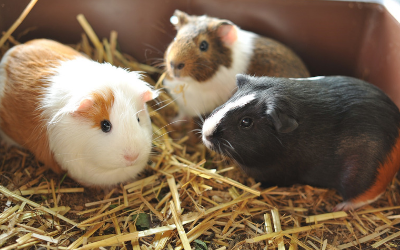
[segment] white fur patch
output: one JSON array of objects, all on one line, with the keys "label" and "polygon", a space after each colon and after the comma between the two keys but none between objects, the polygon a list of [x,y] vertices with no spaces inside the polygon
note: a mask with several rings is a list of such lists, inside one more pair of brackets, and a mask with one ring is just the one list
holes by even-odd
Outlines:
[{"label": "white fur patch", "polygon": [[[4,69],[5,65],[7,64],[7,60],[12,51],[18,46],[14,46],[5,53],[0,63],[0,104],[3,98],[4,94],[4,92],[5,82],[7,77],[6,72]],[[12,139],[5,133],[1,130],[0,131],[0,136],[3,142],[10,146],[14,145],[15,146],[21,146],[17,143]],[[1,120],[0,118],[0,122],[1,124]]]},{"label": "white fur patch", "polygon": [[[61,168],[67,171],[72,178],[85,185],[110,186],[133,179],[141,172],[146,165],[151,149],[152,130],[149,116],[146,107],[141,98],[141,94],[150,89],[147,83],[142,81],[140,74],[115,67],[107,63],[101,64],[82,57],[61,63],[56,69],[57,74],[48,79],[50,86],[42,103],[44,111],[43,116],[48,119],[48,130],[49,146]],[[112,130],[108,133],[104,133],[99,127],[93,126],[92,122],[70,115],[84,97],[95,91],[105,90],[105,88],[110,88],[114,96],[114,103],[109,113]],[[127,153],[139,154],[138,158],[133,165],[129,166],[123,156]],[[158,94],[154,92],[154,97]]]},{"label": "white fur patch", "polygon": [[[231,47],[232,53],[232,65],[229,69],[221,65],[215,75],[209,80],[200,83],[189,77],[178,79],[174,79],[170,81],[166,79],[164,81],[164,85],[170,90],[171,94],[177,103],[180,109],[180,115],[187,115],[193,117],[201,114],[205,114],[209,113],[219,106],[226,102],[234,93],[236,89],[236,74],[241,73],[245,73],[248,67],[250,59],[252,55],[254,46],[253,42],[257,35],[247,31],[242,30],[237,27],[238,39]],[[179,89],[180,86],[184,86],[184,94],[180,93],[174,93],[174,89]]]},{"label": "white fur patch", "polygon": [[319,80],[325,78],[325,76],[314,76],[316,77],[301,78],[290,78],[288,79],[301,81],[304,80],[312,80],[310,81],[315,80]]},{"label": "white fur patch", "polygon": [[211,116],[205,120],[202,130],[202,137],[203,141],[208,148],[210,144],[206,138],[207,136],[212,135],[223,117],[227,114],[226,113],[237,108],[242,107],[249,103],[250,102],[255,99],[255,94],[249,94],[251,95],[244,96],[237,100],[236,101],[227,103],[226,105]]}]

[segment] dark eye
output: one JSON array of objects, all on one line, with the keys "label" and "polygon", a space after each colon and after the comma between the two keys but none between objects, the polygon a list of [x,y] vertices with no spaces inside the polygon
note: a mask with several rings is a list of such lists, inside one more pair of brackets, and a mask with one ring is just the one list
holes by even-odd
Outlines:
[{"label": "dark eye", "polygon": [[245,117],[241,119],[240,123],[240,127],[244,129],[248,129],[252,127],[253,123],[253,120],[252,119],[248,117]]},{"label": "dark eye", "polygon": [[111,122],[107,120],[102,120],[100,124],[101,124],[101,128],[104,133],[106,133],[110,132],[112,127]]},{"label": "dark eye", "polygon": [[140,121],[140,119],[138,115],[137,120],[139,123]]},{"label": "dark eye", "polygon": [[207,51],[209,45],[207,41],[203,41],[201,42],[199,47],[201,51]]}]

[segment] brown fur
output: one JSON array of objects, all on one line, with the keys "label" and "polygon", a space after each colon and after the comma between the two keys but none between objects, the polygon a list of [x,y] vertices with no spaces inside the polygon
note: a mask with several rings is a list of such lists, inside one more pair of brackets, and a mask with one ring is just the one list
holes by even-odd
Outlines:
[{"label": "brown fur", "polygon": [[[221,40],[218,36],[217,32],[217,28],[225,22],[225,21],[207,17],[206,19],[201,19],[196,16],[188,16],[188,23],[179,29],[175,41],[171,43],[166,55],[167,71],[171,74],[181,77],[189,76],[199,82],[203,82],[209,79],[213,76],[220,65],[224,66],[228,68],[231,67],[232,61],[232,52]],[[200,43],[204,40],[209,43],[208,50],[203,52],[199,50]],[[180,70],[172,69],[170,63],[172,60],[176,68],[177,64],[184,62],[186,66]]]},{"label": "brown fur", "polygon": [[264,37],[259,36],[254,42],[254,53],[250,61],[250,63],[246,73],[250,75],[259,76],[291,77],[296,78],[309,77],[310,75],[306,67],[298,56],[290,49],[284,45],[274,40]]},{"label": "brown fur", "polygon": [[[175,26],[178,31],[174,41],[170,45],[165,54],[166,66],[168,74],[166,78],[171,80],[174,77],[184,77],[189,76],[199,82],[203,82],[209,80],[216,72],[221,65],[230,68],[232,64],[232,50],[224,44],[218,36],[217,31],[218,27],[223,24],[232,23],[226,20],[209,17],[188,15],[182,11],[176,10],[174,15],[178,17],[179,21]],[[299,57],[289,48],[282,44],[274,40],[260,36],[255,39],[254,49],[254,53],[250,61],[247,72],[240,72],[256,76],[297,77],[309,77],[310,75],[306,67]],[[199,51],[199,46],[202,40],[209,42],[209,49],[205,52]],[[184,69],[176,69],[180,63],[185,63]]]},{"label": "brown fur", "polygon": [[39,99],[43,97],[45,89],[48,84],[43,78],[52,75],[52,67],[57,66],[61,60],[66,61],[82,55],[71,48],[50,40],[40,39],[38,40],[33,40],[17,47],[9,54],[4,68],[7,77],[5,82],[4,91],[4,96],[0,105],[0,109],[1,127],[4,132],[17,143],[31,151],[35,155],[37,159],[56,172],[61,174],[62,170],[54,159],[53,154],[49,148],[46,123],[41,111],[37,109],[39,105]]},{"label": "brown fur", "polygon": [[[376,198],[384,192],[386,188],[400,168],[400,136],[399,136],[392,150],[389,154],[385,162],[379,166],[378,171],[378,175],[376,176],[376,180],[374,184],[365,192],[361,195],[350,201],[354,203],[365,202]],[[400,130],[399,133],[400,134]]]},{"label": "brown fur", "polygon": [[91,94],[91,97],[93,102],[93,106],[92,106],[88,109],[82,111],[78,111],[75,113],[81,117],[82,117],[91,121],[92,121],[93,126],[91,127],[101,129],[101,121],[106,120],[110,120],[109,116],[109,112],[114,102],[114,97],[113,93],[111,89],[106,89],[106,91],[102,92],[95,92]]}]

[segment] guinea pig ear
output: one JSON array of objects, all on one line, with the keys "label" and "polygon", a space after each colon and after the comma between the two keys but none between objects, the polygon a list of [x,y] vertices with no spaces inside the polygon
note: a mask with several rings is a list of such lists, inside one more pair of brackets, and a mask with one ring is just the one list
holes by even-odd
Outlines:
[{"label": "guinea pig ear", "polygon": [[158,97],[159,93],[158,91],[155,91],[149,88],[149,89],[142,93],[141,96],[143,102],[145,103],[154,99]]},{"label": "guinea pig ear", "polygon": [[297,121],[293,118],[285,114],[279,112],[275,109],[268,109],[266,113],[271,120],[277,132],[282,133],[288,133],[294,131],[298,126],[298,125]]},{"label": "guinea pig ear", "polygon": [[217,24],[217,34],[220,38],[222,42],[229,46],[231,46],[237,39],[237,29],[235,25],[229,21],[225,20],[223,20]]},{"label": "guinea pig ear", "polygon": [[90,109],[94,106],[94,100],[90,97],[86,97],[85,99],[81,100],[80,104],[71,112],[72,116],[81,116],[86,113],[88,113]]},{"label": "guinea pig ear", "polygon": [[236,77],[236,86],[237,84],[238,88],[242,88],[244,86],[248,83],[248,77],[246,75],[242,74],[237,74]]},{"label": "guinea pig ear", "polygon": [[170,19],[170,21],[175,27],[177,29],[181,28],[183,25],[187,24],[189,19],[189,15],[184,12],[179,10],[175,10],[174,14]]}]

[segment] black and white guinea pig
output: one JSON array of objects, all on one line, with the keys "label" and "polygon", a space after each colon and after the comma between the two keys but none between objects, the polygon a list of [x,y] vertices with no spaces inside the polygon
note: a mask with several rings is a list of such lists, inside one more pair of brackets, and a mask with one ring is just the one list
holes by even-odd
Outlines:
[{"label": "black and white guinea pig", "polygon": [[340,76],[291,79],[286,78],[254,77],[238,74],[237,79],[238,91],[226,103],[214,110],[205,121],[202,131],[203,142],[209,148],[234,159],[247,174],[270,185],[288,186],[296,183],[336,189],[343,197],[344,201],[336,206],[334,210],[344,210],[353,209],[375,201],[384,191],[400,167],[400,141],[399,137],[400,115],[398,107],[376,86],[355,78]]},{"label": "black and white guinea pig", "polygon": [[274,40],[241,29],[230,21],[206,16],[191,16],[181,11],[176,10],[171,20],[177,30],[177,35],[167,49],[164,56],[167,74],[164,85],[176,101],[180,109],[179,118],[187,116],[192,117],[202,114],[207,114],[230,98],[236,89],[235,80],[236,73],[245,73],[258,76],[295,77],[309,77],[309,72],[301,59],[288,47]]},{"label": "black and white guinea pig", "polygon": [[2,59],[0,66],[0,135],[8,144],[21,146],[31,151],[37,159],[56,172],[67,172],[70,177],[85,185],[108,187],[133,179],[142,171],[147,163],[151,149],[152,131],[150,119],[145,103],[158,95],[148,84],[141,80],[141,74],[115,67],[107,63],[101,64],[91,60],[69,47],[54,41],[45,39],[38,39],[10,48]]}]

